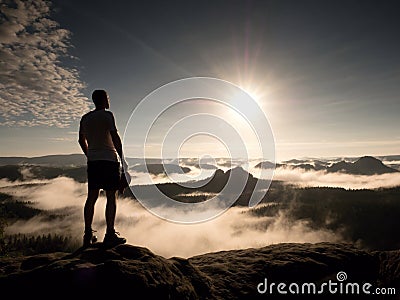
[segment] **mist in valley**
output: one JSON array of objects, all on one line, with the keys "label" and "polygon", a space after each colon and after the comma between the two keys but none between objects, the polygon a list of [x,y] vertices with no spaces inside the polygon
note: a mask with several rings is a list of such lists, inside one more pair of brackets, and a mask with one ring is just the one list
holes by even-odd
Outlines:
[{"label": "mist in valley", "polygon": [[[396,173],[367,176],[304,170],[290,167],[275,168],[273,180],[278,184],[272,184],[263,202],[253,208],[237,205],[211,220],[195,224],[180,224],[164,220],[145,209],[137,200],[124,196],[119,197],[117,209],[116,228],[127,240],[130,244],[146,247],[158,254],[168,257],[176,256],[187,257],[209,252],[257,247],[286,242],[315,242],[328,241],[353,243],[361,247],[380,248],[388,248],[400,245],[398,241],[392,237],[394,228],[399,225],[396,215],[400,207],[396,200],[399,194],[400,174]],[[35,235],[52,233],[71,237],[71,241],[78,245],[81,241],[83,233],[83,207],[86,197],[87,185],[72,178],[62,176],[50,179],[34,179],[28,167],[24,166],[21,173],[25,176],[22,180],[11,181],[6,179],[0,180],[0,193],[11,196],[13,201],[19,201],[41,212],[29,218],[11,220],[5,230],[6,235],[20,234]],[[184,180],[188,178],[206,178],[214,173],[214,168],[202,170],[191,164],[183,164],[191,169],[185,174],[173,174],[173,179],[164,174],[152,174],[153,184]],[[93,226],[99,239],[103,239],[105,228],[104,212],[105,208],[105,196],[101,193],[96,206]],[[148,177],[142,172],[131,171],[133,185],[149,184]],[[243,166],[254,176],[260,176],[261,172],[248,164]],[[367,229],[372,223],[377,225],[375,233]],[[382,235],[387,227],[386,234]]]}]

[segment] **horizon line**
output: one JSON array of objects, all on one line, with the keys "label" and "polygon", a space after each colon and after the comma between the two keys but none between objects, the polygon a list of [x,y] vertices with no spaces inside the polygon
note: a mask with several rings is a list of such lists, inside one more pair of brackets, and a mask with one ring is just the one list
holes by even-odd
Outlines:
[{"label": "horizon line", "polygon": [[[290,160],[295,159],[319,159],[323,158],[327,159],[334,158],[354,158],[368,156],[376,157],[393,156],[400,156],[400,153],[393,153],[389,154],[373,154],[351,155],[347,155],[325,156],[314,156],[292,157],[287,159],[278,160],[280,161]],[[75,153],[59,153],[53,154],[31,155],[32,156],[26,155],[19,155],[11,156],[13,155],[0,156],[0,158],[40,158],[50,156],[66,156],[79,155],[84,156],[84,153],[79,153],[73,152]],[[171,159],[175,159],[177,158],[170,157],[164,158],[152,156],[145,157],[141,157],[127,156],[126,159],[162,159],[166,160]],[[245,159],[242,157],[228,157],[221,156],[217,157],[214,157],[214,159],[229,159],[227,160],[234,159],[232,160]],[[199,157],[194,155],[193,157],[187,156],[183,156],[178,159],[194,159]],[[259,159],[264,160],[268,160],[268,158],[256,157],[250,157],[247,159],[254,160]],[[276,158],[275,161],[278,161]]]}]

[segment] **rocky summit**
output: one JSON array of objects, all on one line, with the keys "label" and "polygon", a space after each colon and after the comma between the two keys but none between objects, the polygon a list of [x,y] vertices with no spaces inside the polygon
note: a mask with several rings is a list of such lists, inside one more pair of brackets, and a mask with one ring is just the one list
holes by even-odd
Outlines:
[{"label": "rocky summit", "polygon": [[[313,284],[318,298],[345,299],[355,297],[359,299],[398,299],[398,296],[378,296],[375,292],[379,288],[387,293],[400,293],[400,251],[370,251],[359,249],[349,244],[323,243],[289,243],[269,245],[265,247],[225,251],[203,254],[186,259],[177,257],[165,258],[153,253],[148,249],[127,244],[108,249],[99,244],[85,249],[79,249],[73,253],[52,253],[29,256],[7,257],[0,257],[0,288],[3,296],[7,293],[13,297],[24,296],[56,299],[60,297],[117,297],[121,296],[137,299],[261,299],[311,298]],[[350,294],[350,289],[355,288],[356,283],[360,288],[359,294]],[[363,294],[362,288],[366,288],[370,295]],[[336,293],[328,291],[330,281],[332,291],[336,288]],[[278,292],[279,283],[282,290],[285,294]]]}]

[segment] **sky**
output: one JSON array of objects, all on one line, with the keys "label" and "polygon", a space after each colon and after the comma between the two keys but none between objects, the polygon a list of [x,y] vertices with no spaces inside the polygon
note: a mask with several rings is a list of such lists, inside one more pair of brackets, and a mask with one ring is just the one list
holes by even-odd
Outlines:
[{"label": "sky", "polygon": [[[32,1],[1,1],[0,11],[0,156],[34,156],[52,154],[80,153],[77,137],[80,116],[94,108],[90,96],[94,89],[106,89],[110,97],[110,110],[114,113],[119,131],[123,134],[129,122],[141,123],[149,116],[145,113],[130,119],[138,104],[150,94],[161,87],[175,81],[195,77],[209,77],[229,82],[247,92],[256,102],[266,117],[265,130],[272,130],[276,160],[295,158],[400,154],[400,98],[400,18],[400,4],[396,1],[294,1],[283,0],[267,1],[80,1],[76,0]],[[161,139],[166,130],[156,130],[166,124],[173,124],[182,117],[205,112],[215,114],[234,128],[242,127],[243,131],[237,130],[251,151],[257,144],[245,128],[260,121],[251,119],[241,125],[241,115],[226,106],[218,106],[216,102],[201,99],[167,110],[157,121],[162,126],[151,128],[156,141]],[[208,154],[226,156],[228,152],[218,140],[207,136],[189,139],[182,147],[184,156]],[[156,150],[148,152],[148,156],[158,156],[159,148],[151,144]],[[151,107],[162,107],[162,102],[151,102]]]}]

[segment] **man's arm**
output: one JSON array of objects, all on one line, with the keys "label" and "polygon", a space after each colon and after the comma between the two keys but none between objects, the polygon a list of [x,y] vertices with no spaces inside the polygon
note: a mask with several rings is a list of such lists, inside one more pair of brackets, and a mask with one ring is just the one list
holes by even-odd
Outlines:
[{"label": "man's arm", "polygon": [[110,133],[114,146],[121,160],[122,166],[123,169],[127,169],[127,164],[123,156],[122,147],[122,143],[119,135],[117,130],[111,130]]},{"label": "man's arm", "polygon": [[84,134],[83,133],[79,133],[79,139],[78,141],[81,148],[85,155],[87,156],[88,148],[88,146],[86,138]]}]

